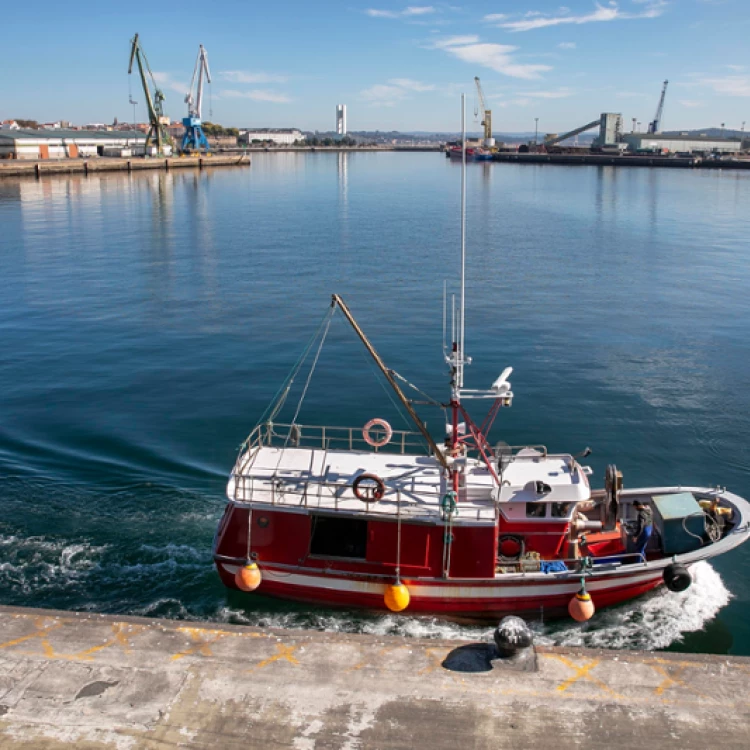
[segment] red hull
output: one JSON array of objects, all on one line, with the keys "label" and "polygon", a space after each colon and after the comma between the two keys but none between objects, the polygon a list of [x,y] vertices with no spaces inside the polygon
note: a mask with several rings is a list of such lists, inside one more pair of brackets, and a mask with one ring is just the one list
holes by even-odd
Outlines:
[{"label": "red hull", "polygon": [[[568,604],[578,588],[578,582],[545,581],[539,582],[524,581],[504,583],[497,579],[485,582],[402,580],[412,593],[407,613],[415,614],[495,620],[510,613],[527,617],[567,615]],[[300,574],[266,568],[263,572],[264,578],[256,593],[319,606],[354,608],[387,612],[383,598],[384,584],[362,578],[339,577],[323,571],[306,571]],[[620,576],[606,580],[588,582],[588,588],[597,609],[616,605],[647,593],[662,583],[661,570]],[[237,566],[226,563],[216,563],[219,573],[226,587],[237,589],[233,571]],[[310,579],[308,586],[299,579]],[[460,596],[452,595],[458,589]]]}]

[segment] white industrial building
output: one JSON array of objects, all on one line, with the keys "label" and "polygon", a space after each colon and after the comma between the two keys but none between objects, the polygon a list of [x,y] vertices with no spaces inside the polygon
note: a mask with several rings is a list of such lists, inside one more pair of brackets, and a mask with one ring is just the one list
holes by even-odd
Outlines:
[{"label": "white industrial building", "polygon": [[293,145],[295,141],[303,140],[303,133],[297,129],[249,129],[247,130],[240,130],[238,138],[238,143],[242,145],[250,145],[254,142],[272,142],[281,145]]},{"label": "white industrial building", "polygon": [[146,135],[138,131],[82,131],[57,129],[53,131],[26,129],[0,130],[0,159],[57,159],[99,156],[131,156],[144,154]]},{"label": "white industrial building", "polygon": [[675,135],[659,133],[623,133],[622,140],[627,146],[629,151],[634,152],[671,153],[695,153],[699,154],[720,153],[733,153],[741,151],[742,143],[741,138],[720,138],[697,135]]}]

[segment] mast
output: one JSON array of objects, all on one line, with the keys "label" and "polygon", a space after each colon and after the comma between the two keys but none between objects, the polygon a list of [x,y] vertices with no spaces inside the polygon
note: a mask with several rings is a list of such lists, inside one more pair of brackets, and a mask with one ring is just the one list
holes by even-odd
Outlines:
[{"label": "mast", "polygon": [[401,401],[437,459],[446,470],[450,467],[443,453],[437,445],[424,424],[414,409],[411,403],[402,391],[383,361],[365,334],[359,326],[340,295],[332,294],[332,306],[338,305],[352,327],[357,334],[377,365],[383,373],[398,397]]}]

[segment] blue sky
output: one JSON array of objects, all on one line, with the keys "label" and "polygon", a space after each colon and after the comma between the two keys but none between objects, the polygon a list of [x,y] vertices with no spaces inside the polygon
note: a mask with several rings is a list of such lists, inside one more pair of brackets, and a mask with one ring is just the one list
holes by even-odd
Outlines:
[{"label": "blue sky", "polygon": [[[130,38],[137,31],[167,97],[166,112],[175,119],[185,116],[184,96],[200,42],[207,48],[213,77],[210,114],[206,105],[202,117],[229,125],[333,129],[336,102],[347,103],[350,129],[454,131],[458,128],[458,94],[468,93],[469,129],[474,129],[474,75],[479,76],[492,111],[495,132],[531,131],[538,116],[540,132],[556,132],[593,120],[603,111],[622,112],[629,128],[633,117],[645,124],[653,117],[663,79],[670,79],[663,125],[667,130],[717,125],[738,128],[750,117],[749,0],[579,0],[515,2],[377,2],[288,2],[271,5],[250,0],[213,4],[188,0],[175,4],[77,2],[73,6],[41,0],[31,4],[13,3],[3,10],[4,68],[0,86],[0,119],[23,117],[41,120],[67,119],[76,123],[132,120],[127,71]],[[138,80],[132,77],[133,99],[143,104]]]}]

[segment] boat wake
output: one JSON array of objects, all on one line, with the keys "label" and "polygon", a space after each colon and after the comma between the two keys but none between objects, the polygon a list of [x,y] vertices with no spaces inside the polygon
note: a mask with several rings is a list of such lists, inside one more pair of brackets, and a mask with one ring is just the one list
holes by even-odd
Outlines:
[{"label": "boat wake", "polygon": [[[25,605],[33,594],[34,605],[187,620],[207,620],[269,628],[287,628],[454,640],[488,640],[495,624],[465,624],[434,618],[392,614],[370,615],[359,612],[312,608],[257,596],[226,595],[215,578],[208,551],[188,545],[140,544],[127,554],[113,545],[95,545],[87,542],[0,534],[0,593],[4,602]],[[719,574],[705,561],[692,567],[694,583],[686,592],[675,594],[662,589],[621,606],[598,612],[591,621],[579,625],[567,620],[531,623],[538,644],[600,648],[658,650],[680,643],[687,633],[701,631],[732,598]]]},{"label": "boat wake", "polygon": [[[530,623],[539,645],[578,646],[597,648],[653,650],[664,649],[682,640],[685,634],[702,630],[730,600],[731,595],[717,572],[706,562],[699,562],[693,568],[694,584],[685,592],[678,594],[660,590],[627,604],[597,613],[592,621],[582,624],[559,621]],[[260,627],[303,628],[329,631],[455,640],[486,640],[491,637],[495,625],[469,625],[451,622],[431,617],[413,617],[394,615],[367,617],[350,613],[314,612],[301,611],[277,613],[241,610],[223,606],[216,617],[221,621]]]}]

